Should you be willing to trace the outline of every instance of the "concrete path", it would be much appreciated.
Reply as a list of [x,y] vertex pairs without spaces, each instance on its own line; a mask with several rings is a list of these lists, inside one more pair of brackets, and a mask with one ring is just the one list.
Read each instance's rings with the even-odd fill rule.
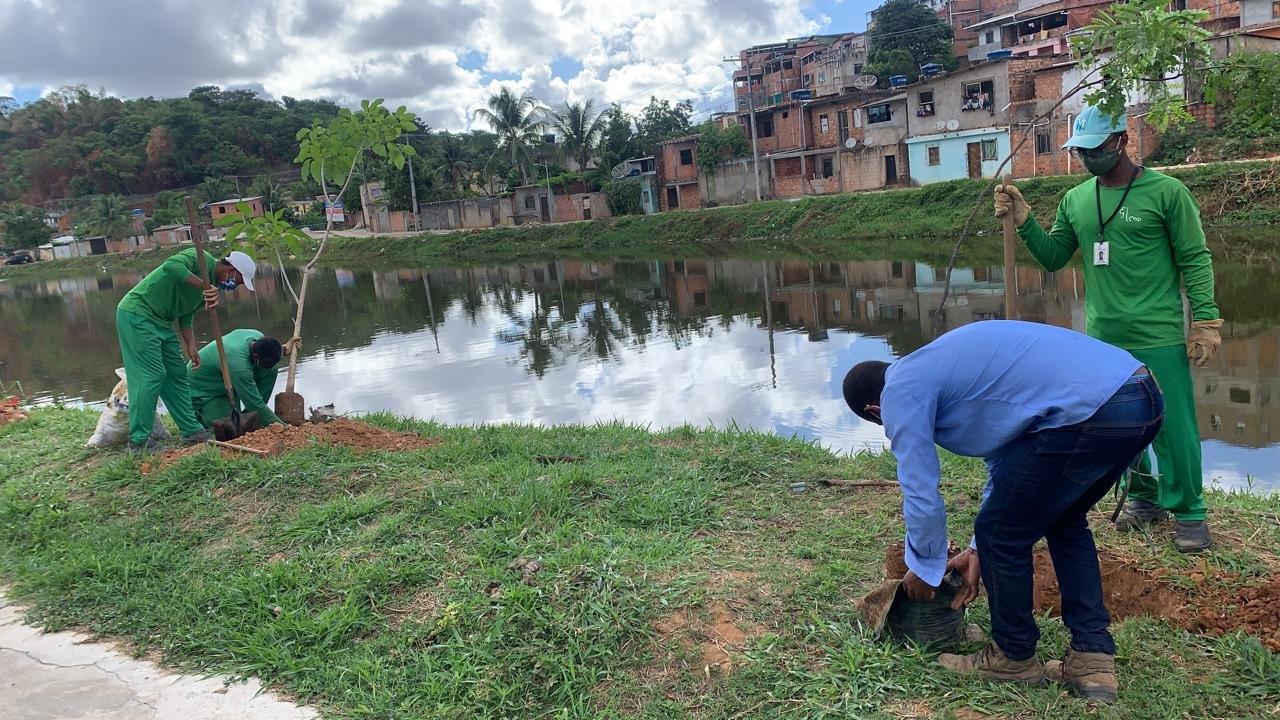
[[45,633],[20,621],[20,609],[0,595],[0,709],[4,720],[302,720],[319,717],[316,711],[284,701],[262,692],[258,679],[228,685],[225,677],[200,678],[173,674],[150,662],[131,658],[126,654],[74,632]]

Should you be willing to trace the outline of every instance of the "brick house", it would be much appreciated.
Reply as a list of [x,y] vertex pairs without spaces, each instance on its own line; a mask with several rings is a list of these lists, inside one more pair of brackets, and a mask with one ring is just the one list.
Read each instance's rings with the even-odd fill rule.
[[212,217],[215,220],[230,213],[234,213],[238,211],[236,206],[240,203],[245,203],[249,205],[251,209],[251,217],[257,217],[263,215],[264,211],[262,197],[258,196],[252,197],[236,198],[210,203],[208,207]]
[[700,176],[696,162],[696,146],[701,134],[696,134],[667,140],[658,144],[655,154],[655,167],[657,182],[659,209],[663,211],[675,209],[699,208],[704,206],[702,195],[699,183]]

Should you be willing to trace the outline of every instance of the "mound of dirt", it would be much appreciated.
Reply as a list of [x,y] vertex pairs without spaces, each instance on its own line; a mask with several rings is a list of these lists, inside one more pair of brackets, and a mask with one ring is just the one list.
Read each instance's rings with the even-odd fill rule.
[[[316,445],[349,447],[358,450],[409,451],[430,448],[440,443],[439,438],[425,438],[415,434],[390,431],[344,417],[327,423],[292,426],[274,424],[233,440],[234,444],[254,449],[268,451],[279,445],[287,452]],[[206,445],[196,445],[166,452],[153,461],[143,464],[142,471],[143,475],[162,468],[179,459],[202,451]],[[242,454],[225,448],[221,450],[226,458]]]
[[[1135,616],[1155,617],[1186,630],[1215,636],[1238,630],[1256,637],[1273,652],[1280,652],[1280,577],[1262,585],[1241,586],[1233,574],[1223,570],[1208,582],[1204,571],[1189,573],[1196,586],[1192,590],[1175,587],[1164,580],[1167,571],[1149,572],[1133,565],[1132,561],[1114,557],[1103,551],[1099,556],[1105,603],[1113,621]],[[1037,613],[1048,611],[1052,615],[1060,615],[1059,589],[1051,560],[1046,550],[1038,549],[1035,555],[1034,607]]]

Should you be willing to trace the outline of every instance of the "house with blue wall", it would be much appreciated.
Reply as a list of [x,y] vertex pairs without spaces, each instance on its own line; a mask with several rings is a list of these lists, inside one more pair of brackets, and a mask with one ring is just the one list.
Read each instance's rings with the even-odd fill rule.
[[904,142],[907,148],[912,183],[919,184],[966,178],[994,177],[999,166],[1012,151],[1012,131],[1009,109],[1012,102],[1033,97],[1035,92],[1035,70],[1051,62],[1050,58],[1012,58],[994,52],[990,59],[976,62],[962,70],[928,76],[902,89],[906,93],[910,131]]

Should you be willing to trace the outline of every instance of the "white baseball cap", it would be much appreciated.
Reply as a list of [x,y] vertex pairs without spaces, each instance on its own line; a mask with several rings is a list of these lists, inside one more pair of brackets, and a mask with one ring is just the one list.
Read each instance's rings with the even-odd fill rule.
[[255,290],[253,280],[256,270],[256,264],[250,256],[241,251],[232,251],[227,257],[227,261],[243,276],[245,287],[252,292]]

